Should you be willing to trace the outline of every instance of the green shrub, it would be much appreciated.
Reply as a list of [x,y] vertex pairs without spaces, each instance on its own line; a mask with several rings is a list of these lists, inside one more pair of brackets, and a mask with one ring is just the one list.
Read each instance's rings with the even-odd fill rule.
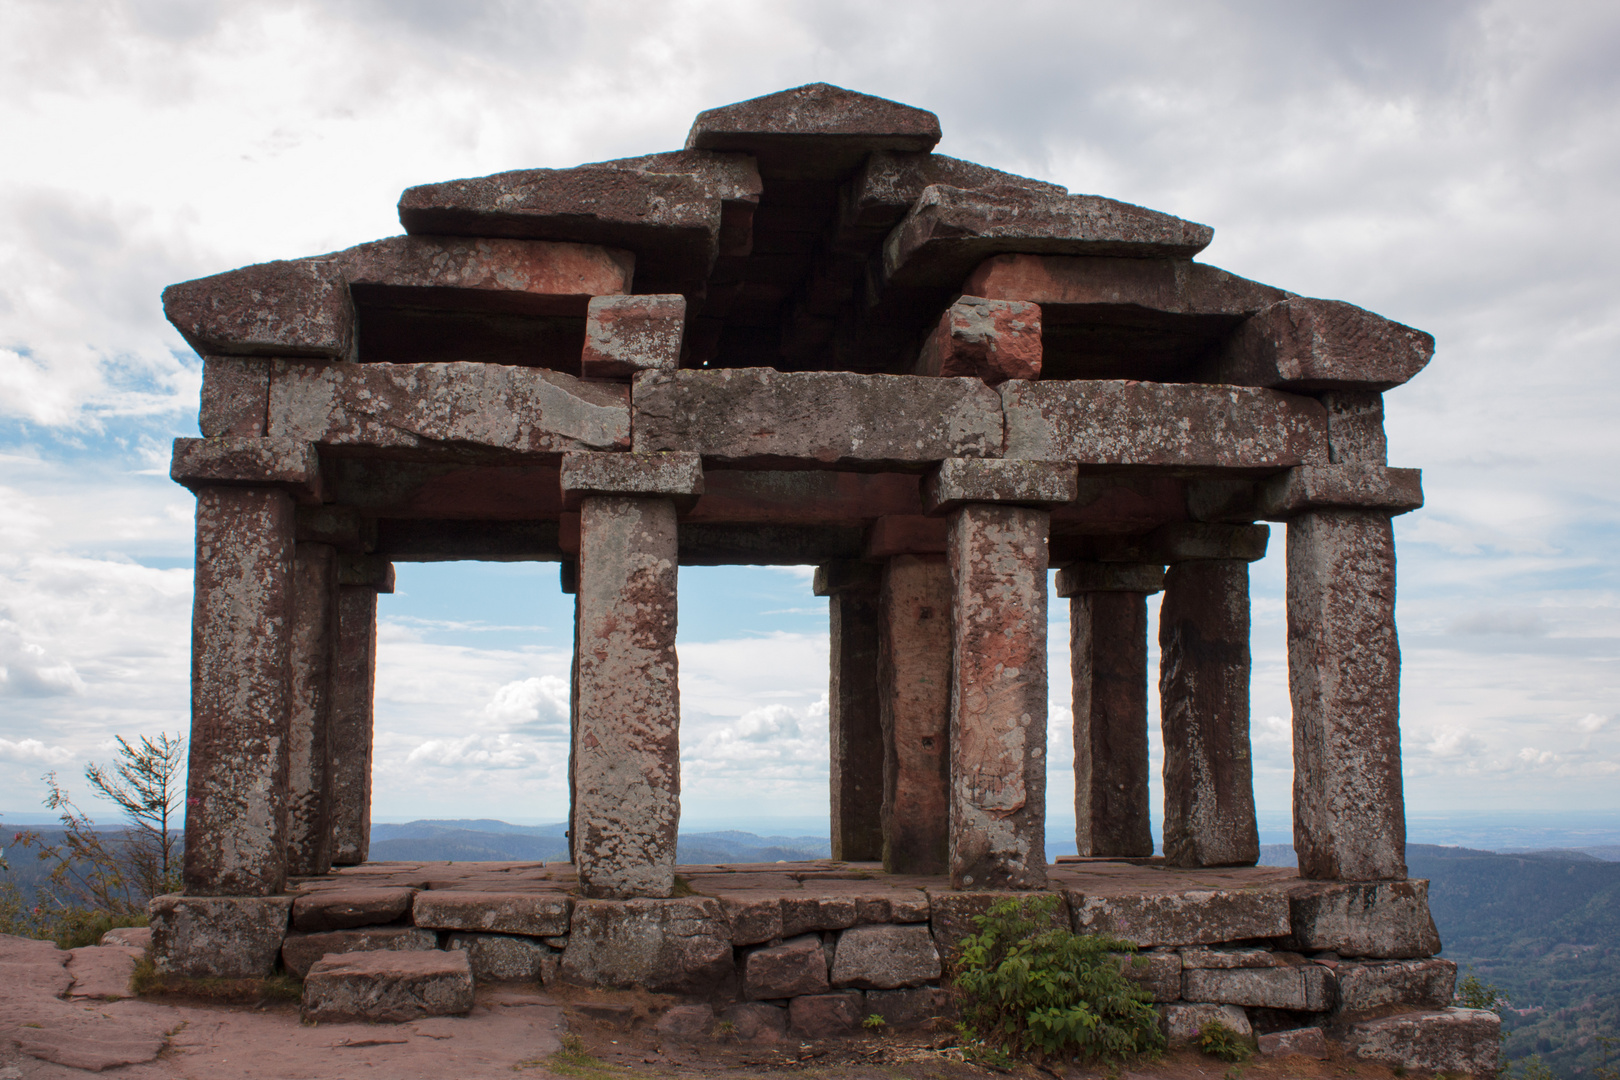
[[1197,1044],[1199,1050],[1226,1062],[1236,1063],[1245,1061],[1253,1056],[1254,1050],[1248,1039],[1218,1020],[1212,1020],[1204,1025],[1199,1032]]
[[979,932],[963,940],[955,963],[953,983],[961,1002],[966,1051],[990,1062],[999,1055],[1027,1055],[1039,1060],[1056,1057],[1115,1058],[1161,1050],[1164,1044],[1150,996],[1124,976],[1117,954],[1135,952],[1132,944],[1105,935],[1079,935],[1050,923],[1062,899],[1054,894],[1002,900],[974,920]]

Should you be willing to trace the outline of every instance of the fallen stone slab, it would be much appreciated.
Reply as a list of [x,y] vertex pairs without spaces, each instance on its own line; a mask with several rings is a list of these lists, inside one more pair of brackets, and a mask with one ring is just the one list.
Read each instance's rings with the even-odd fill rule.
[[709,1005],[675,1005],[665,1011],[654,1024],[654,1029],[662,1034],[677,1038],[698,1038],[707,1034],[715,1019],[714,1008]]
[[301,1016],[308,1023],[355,1021],[397,1023],[432,1016],[466,1015],[474,1004],[474,980],[466,952],[434,950],[418,952],[381,951],[328,956],[315,963],[305,978]]
[[824,993],[829,989],[828,964],[819,935],[806,934],[781,943],[749,951],[743,959],[743,996],[751,1000],[767,1000],[786,999],[806,994]]
[[1352,1024],[1343,1041],[1349,1056],[1406,1068],[1451,1073],[1468,1073],[1478,1077],[1495,1077],[1500,1053],[1500,1017],[1492,1011],[1456,1008],[1442,1010],[1404,1013]]
[[410,888],[337,888],[300,895],[295,899],[292,910],[292,925],[295,930],[306,931],[334,930],[391,923],[406,915],[418,890]]
[[1088,895],[1070,891],[1069,900],[1077,932],[1108,933],[1143,947],[1211,944],[1248,939],[1281,937],[1289,932],[1289,897],[1281,891],[1256,891],[1193,889],[1179,892],[1112,895]]
[[1307,390],[1388,390],[1411,379],[1425,367],[1434,353],[1434,336],[1342,302],[1292,296],[1257,313],[1238,328],[1213,366],[1210,382]]
[[168,894],[154,898],[149,904],[153,960],[157,972],[188,977],[250,978],[271,975],[289,925],[292,896],[247,897],[211,897]]
[[788,1008],[783,1005],[770,1004],[761,1002],[751,1002],[732,1005],[724,1009],[720,1016],[720,1023],[731,1025],[729,1032],[742,1042],[765,1043],[781,1041],[786,1038],[788,1025]]
[[289,934],[281,944],[281,959],[287,970],[302,978],[317,961],[328,955],[375,951],[415,951],[432,950],[438,948],[438,935],[431,930],[409,926],[356,928],[347,930]]
[[215,354],[342,359],[351,355],[354,335],[354,312],[349,291],[337,265],[328,259],[318,258],[258,264],[169,286],[162,293],[165,316],[194,350],[203,355]]
[[1184,1045],[1196,1042],[1203,1028],[1212,1023],[1220,1023],[1237,1035],[1246,1039],[1253,1037],[1252,1027],[1243,1008],[1228,1004],[1195,1003],[1160,1005],[1161,1027],[1171,1045]]
[[939,980],[942,971],[940,957],[929,928],[923,924],[857,926],[843,931],[838,937],[831,967],[831,982],[834,987],[885,990],[916,987]]
[[1256,507],[1267,520],[1286,520],[1296,514],[1314,510],[1343,508],[1387,510],[1393,515],[1420,509],[1424,503],[1421,482],[1421,469],[1387,468],[1381,464],[1356,463],[1303,466],[1294,468],[1260,485]]
[[70,996],[76,999],[114,1000],[133,996],[130,985],[137,961],[145,954],[143,949],[126,946],[100,945],[72,949],[67,969],[73,980]]
[[630,419],[626,389],[612,384],[585,382],[558,371],[483,363],[360,364],[350,363],[314,364],[276,360],[271,375],[269,435],[329,446],[365,448],[376,451],[449,451],[462,456],[480,451],[525,454],[554,454],[574,450],[629,449]]
[[1296,963],[1290,965],[1264,968],[1188,969],[1182,973],[1182,997],[1188,1001],[1217,1003],[1312,1012],[1326,1012],[1336,1003],[1333,973],[1323,966],[1309,963]]
[[1327,1060],[1330,1054],[1324,1031],[1318,1027],[1305,1027],[1259,1035],[1258,1048],[1261,1056],[1280,1057],[1298,1055],[1317,1060]]
[[561,893],[504,893],[464,891],[457,889],[419,891],[412,903],[412,921],[417,927],[525,935],[539,937],[569,933],[569,897]]
[[789,1003],[789,1023],[792,1033],[808,1038],[826,1038],[849,1033],[854,1030],[864,1018],[864,995],[855,989],[832,993],[797,997]]
[[706,897],[662,900],[651,899],[622,901],[580,900],[574,904],[568,943],[558,975],[563,981],[580,985],[641,988],[656,993],[709,994],[729,986],[736,977],[729,929],[718,901]]
[[174,441],[170,472],[171,479],[193,491],[202,486],[244,486],[284,488],[304,503],[318,503],[322,494],[322,480],[318,455],[314,446],[300,439],[223,436],[211,438],[179,438]]
[[706,461],[761,468],[779,464],[814,462],[822,466],[888,464],[917,466],[949,457],[1000,457],[1003,434],[1000,400],[981,380],[856,374],[844,372],[778,372],[768,368],[646,372],[636,377],[631,399],[634,413],[633,449],[642,453],[685,450],[701,454]]
[[1438,954],[1442,945],[1428,905],[1428,881],[1422,878],[1403,881],[1367,882],[1319,882],[1296,885],[1288,893],[1291,927],[1287,947],[1303,952],[1335,952],[1342,956],[1382,959],[1414,959]]
[[836,178],[849,174],[870,152],[886,150],[926,152],[942,137],[937,116],[931,112],[823,83],[815,83],[704,111],[697,115],[686,141],[686,148],[744,152],[758,157],[763,175]]
[[1334,970],[1338,985],[1338,1014],[1352,1015],[1397,1005],[1421,1009],[1444,1009],[1452,1003],[1458,966],[1452,961],[1436,957],[1427,959],[1340,963]]
[[475,981],[518,981],[541,982],[548,963],[556,964],[556,954],[540,940],[532,937],[512,935],[456,932],[449,935],[445,948],[454,951],[466,951]]

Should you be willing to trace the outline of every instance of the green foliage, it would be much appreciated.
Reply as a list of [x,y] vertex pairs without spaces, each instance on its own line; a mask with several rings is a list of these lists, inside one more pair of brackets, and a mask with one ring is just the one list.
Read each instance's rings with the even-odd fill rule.
[[884,1017],[876,1013],[871,1013],[862,1022],[862,1027],[868,1030],[875,1031],[881,1031],[887,1027],[887,1022]]
[[1253,1056],[1254,1050],[1248,1039],[1218,1020],[1211,1020],[1200,1029],[1197,1044],[1200,1051],[1226,1062],[1237,1063],[1245,1061]]
[[1080,935],[1052,923],[1061,897],[1047,895],[1001,900],[974,921],[980,932],[963,939],[955,965],[953,982],[962,1004],[965,1055],[991,1065],[993,1059],[1025,1054],[1039,1060],[1062,1057],[1117,1059],[1132,1054],[1156,1052],[1164,1047],[1156,1012],[1148,1003],[1151,996],[1124,976],[1118,954],[1135,952],[1134,945],[1105,935]]
[[1495,985],[1481,981],[1471,970],[1456,991],[1456,1000],[1464,1007],[1472,1009],[1487,1010],[1499,1013],[1511,1004],[1509,1000]]
[[1556,1080],[1555,1074],[1542,1060],[1539,1056],[1532,1054],[1521,1062],[1516,1074],[1517,1080]]

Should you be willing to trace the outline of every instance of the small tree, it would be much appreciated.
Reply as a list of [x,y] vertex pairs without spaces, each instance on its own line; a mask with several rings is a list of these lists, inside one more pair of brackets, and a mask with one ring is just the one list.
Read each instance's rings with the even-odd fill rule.
[[181,805],[185,739],[162,732],[155,741],[142,735],[136,748],[117,735],[119,760],[111,771],[91,762],[86,769],[86,778],[99,793],[120,807],[133,827],[125,832],[126,862],[136,892],[147,899],[179,888],[179,832],[170,825]]

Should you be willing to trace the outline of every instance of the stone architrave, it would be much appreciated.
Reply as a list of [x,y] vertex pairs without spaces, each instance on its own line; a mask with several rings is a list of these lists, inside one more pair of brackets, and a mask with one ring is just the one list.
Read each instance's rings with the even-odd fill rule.
[[293,613],[289,651],[290,690],[287,870],[292,875],[324,875],[331,866],[331,832],[326,812],[329,800],[328,739],[337,634],[337,552],[328,544],[299,542],[294,552]]
[[674,502],[668,497],[589,495],[581,500],[576,688],[578,696],[572,754],[574,799],[572,848],[584,895],[603,898],[672,896],[680,787],[676,637],[677,528]]
[[1167,570],[1160,616],[1160,705],[1165,753],[1163,771],[1165,796],[1163,849],[1169,866],[1254,865],[1259,857],[1250,747],[1250,616],[1248,562],[1239,558],[1178,563]]
[[884,868],[890,873],[937,874],[947,873],[948,827],[950,800],[949,767],[952,635],[950,571],[943,555],[899,555],[888,559],[883,575],[878,622],[880,629],[879,690],[884,749],[882,822]]
[[341,560],[337,605],[338,634],[328,741],[329,824],[332,831],[331,857],[333,865],[357,865],[366,861],[369,846],[375,674],[377,598],[379,591],[392,591],[392,581],[361,583],[368,560]]
[[1159,589],[1163,580],[1162,566],[1122,564],[1077,564],[1059,572],[1058,593],[1070,598],[1070,642],[1074,724],[1076,841],[1079,855],[1098,857],[1145,857],[1154,854],[1150,822],[1147,699],[1147,596]]
[[883,858],[882,817],[885,755],[879,703],[879,568],[865,563],[823,565],[816,574],[815,593],[828,597],[831,665],[829,702],[831,845],[831,858],[848,861],[873,861]]
[[1294,839],[1302,878],[1360,881],[1406,879],[1404,806],[1398,716],[1400,657],[1395,620],[1395,551],[1389,513],[1359,510],[1318,510],[1292,517],[1287,525],[1287,613],[1294,756]]
[[293,607],[294,500],[287,492],[270,488],[201,486],[196,489],[196,555],[192,659],[192,723],[188,778],[184,868],[185,891],[194,896],[255,896],[281,893],[286,875],[288,745],[288,656]]
[[951,793],[949,869],[952,888],[1040,889],[1046,885],[1045,798],[1047,695],[1047,585],[1049,510],[1017,505],[968,503],[951,510],[948,561],[952,578]]

